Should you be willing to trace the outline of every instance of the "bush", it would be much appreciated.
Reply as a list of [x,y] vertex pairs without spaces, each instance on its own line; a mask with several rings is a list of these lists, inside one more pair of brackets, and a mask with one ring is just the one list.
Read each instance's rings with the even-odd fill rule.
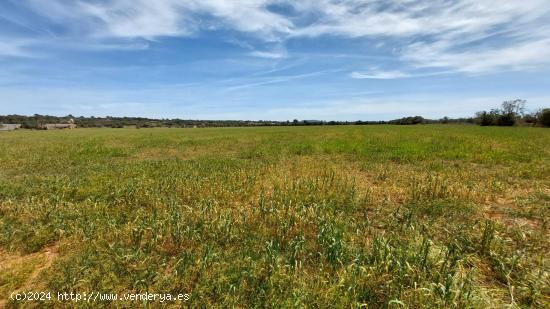
[[547,108],[540,111],[537,116],[537,123],[544,127],[550,127],[550,109],[548,108]]
[[480,125],[483,126],[490,126],[495,125],[496,122],[495,119],[496,118],[494,114],[490,113],[483,111],[485,112],[482,112],[478,113],[478,120]]
[[493,109],[489,112],[484,111],[477,113],[477,122],[482,126],[490,126],[494,125],[501,126],[512,126],[516,124],[516,120],[521,118],[525,115],[525,110],[526,100],[517,99],[510,101],[506,101],[502,103],[502,109]]
[[416,116],[412,117],[406,117],[399,119],[389,121],[390,124],[407,125],[412,125],[421,124],[425,122],[425,120],[423,117],[419,116]]
[[530,114],[526,114],[522,119],[522,121],[526,124],[533,125],[537,123],[537,119],[536,115]]
[[498,116],[496,124],[499,126],[512,126],[515,124],[516,120],[516,118],[514,114],[508,113],[510,114],[503,114]]

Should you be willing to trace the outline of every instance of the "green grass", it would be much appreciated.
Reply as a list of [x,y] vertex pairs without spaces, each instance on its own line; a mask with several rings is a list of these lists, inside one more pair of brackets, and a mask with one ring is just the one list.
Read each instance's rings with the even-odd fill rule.
[[[550,307],[550,240],[550,131],[546,129],[428,125],[424,126],[369,126],[185,129],[79,129],[71,131],[21,131],[0,133],[0,249],[26,255],[55,244],[61,246],[55,260],[41,281],[50,291],[70,291],[190,293],[190,307],[361,307],[478,307]],[[17,282],[6,282],[7,286],[16,288]]]

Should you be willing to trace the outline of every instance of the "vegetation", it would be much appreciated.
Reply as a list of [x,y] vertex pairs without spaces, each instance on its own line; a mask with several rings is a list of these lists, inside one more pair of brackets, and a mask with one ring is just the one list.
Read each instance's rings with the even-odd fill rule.
[[70,115],[61,117],[36,114],[32,116],[14,115],[0,115],[0,123],[13,123],[22,124],[22,128],[29,129],[42,129],[45,123],[66,123],[72,120],[80,128],[126,128],[130,127],[141,128],[157,128],[161,127],[170,128],[219,127],[247,127],[270,126],[294,126],[327,125],[383,125],[387,124],[398,125],[439,124],[472,124],[476,123],[482,126],[512,126],[516,125],[550,127],[550,109],[543,109],[534,113],[526,113],[527,100],[515,99],[517,100],[504,101],[500,109],[493,109],[489,112],[485,111],[478,112],[474,118],[455,118],[427,119],[420,116],[405,117],[387,121],[329,121],[313,120],[271,121],[261,120],[257,121],[237,120],[196,120],[172,119],[154,119],[139,117],[77,117]]
[[427,120],[420,116],[416,116],[412,117],[407,117],[395,120],[390,121],[389,123],[392,124],[409,125],[413,125],[425,123],[427,122]]
[[256,121],[234,120],[194,120],[172,119],[153,119],[137,117],[75,117],[71,115],[60,117],[44,115],[25,116],[19,115],[8,115],[4,116],[0,116],[0,123],[16,123],[21,124],[24,129],[40,129],[45,123],[66,123],[72,119],[78,127],[85,128],[125,128],[129,127],[142,128],[158,128],[162,127],[169,128],[215,127],[246,127],[269,126],[298,126],[321,125],[370,125],[393,124],[403,125],[420,124],[449,123],[475,123],[473,118],[467,118],[450,119],[446,117],[442,119],[438,120],[425,119],[419,116],[409,117],[388,121],[331,121],[309,120],[277,121],[270,121],[262,120]]
[[[79,129],[68,131],[19,131],[0,135],[0,258],[0,270],[0,290],[5,300],[9,290],[29,288],[65,292],[128,292],[189,293],[191,298],[185,305],[194,307],[310,307],[429,308],[546,307],[550,306],[549,266],[550,174],[550,131],[540,128],[513,128],[441,125],[423,126],[332,126],[150,130],[146,129]],[[132,304],[99,302],[92,306],[136,306]],[[92,307],[83,301],[69,306]],[[23,304],[9,301],[4,305],[17,307]],[[61,306],[53,301],[42,305]]]
[[479,112],[476,115],[477,123],[482,126],[512,126],[516,125],[550,127],[550,109],[542,109],[541,111],[532,114],[526,113],[526,100],[516,99],[517,100],[503,101],[501,109],[493,109],[489,112],[485,111]]
[[543,109],[537,113],[537,117],[536,118],[538,123],[540,123],[540,125],[546,127],[550,127],[550,110],[548,107],[547,109]]

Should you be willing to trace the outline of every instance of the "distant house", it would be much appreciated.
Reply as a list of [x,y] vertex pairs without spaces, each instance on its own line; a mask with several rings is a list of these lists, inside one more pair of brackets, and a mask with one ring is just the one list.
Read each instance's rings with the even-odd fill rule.
[[20,124],[0,124],[0,131],[10,131],[20,129],[22,125]]
[[76,128],[76,125],[74,124],[67,124],[57,123],[55,124],[47,124],[43,125],[43,128],[47,130],[64,129],[72,129]]
[[47,130],[64,129],[72,129],[76,128],[76,126],[73,119],[70,119],[67,123],[63,123],[47,124],[43,125],[42,127]]

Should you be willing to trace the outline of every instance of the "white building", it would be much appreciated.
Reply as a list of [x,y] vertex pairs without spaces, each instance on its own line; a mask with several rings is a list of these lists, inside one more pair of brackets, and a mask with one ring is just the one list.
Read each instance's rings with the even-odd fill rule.
[[0,124],[0,131],[9,131],[16,130],[21,128],[21,124]]

